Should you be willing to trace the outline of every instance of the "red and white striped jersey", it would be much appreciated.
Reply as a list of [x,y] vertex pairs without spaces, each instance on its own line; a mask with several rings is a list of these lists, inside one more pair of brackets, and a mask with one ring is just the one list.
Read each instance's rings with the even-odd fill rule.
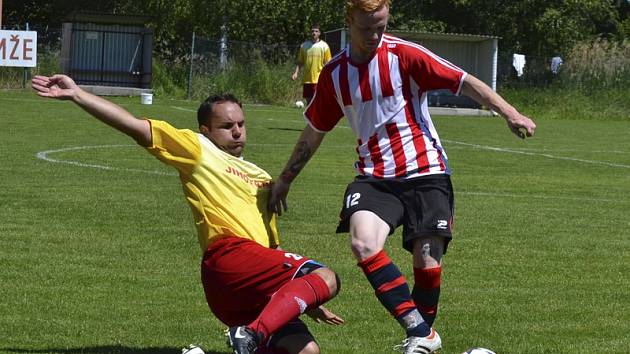
[[446,155],[428,111],[427,91],[446,88],[458,95],[466,75],[464,71],[421,46],[389,35],[383,35],[381,42],[373,57],[369,62],[358,64],[351,62],[349,46],[338,54],[325,66],[321,74],[314,98],[304,114],[309,125],[319,132],[329,132],[344,115],[358,138],[357,149],[359,160],[354,164],[358,174],[380,178],[409,178],[432,174],[450,174]]

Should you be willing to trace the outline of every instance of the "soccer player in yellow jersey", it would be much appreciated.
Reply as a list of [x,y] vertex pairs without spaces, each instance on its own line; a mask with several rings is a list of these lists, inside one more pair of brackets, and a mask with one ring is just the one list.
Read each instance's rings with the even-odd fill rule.
[[331,52],[327,43],[320,39],[321,31],[319,24],[313,24],[311,27],[312,40],[307,40],[301,45],[299,50],[296,68],[292,76],[292,80],[296,80],[298,76],[300,69],[304,67],[303,78],[303,96],[309,104],[313,98],[319,75],[324,65],[331,60]]
[[72,101],[99,120],[128,135],[160,160],[178,171],[186,199],[192,210],[203,255],[201,263],[202,281],[208,305],[216,317],[230,327],[229,336],[235,354],[264,353],[316,354],[320,352],[319,347],[306,326],[298,317],[305,312],[317,321],[335,325],[343,323],[341,318],[321,306],[339,292],[339,279],[332,270],[306,257],[280,250],[274,215],[266,210],[272,180],[268,173],[241,157],[246,141],[245,117],[240,102],[230,94],[211,96],[199,106],[198,112],[199,134],[187,129],[178,130],[165,121],[138,119],[116,104],[81,90],[70,77],[63,75],[34,76],[32,86],[39,96]]

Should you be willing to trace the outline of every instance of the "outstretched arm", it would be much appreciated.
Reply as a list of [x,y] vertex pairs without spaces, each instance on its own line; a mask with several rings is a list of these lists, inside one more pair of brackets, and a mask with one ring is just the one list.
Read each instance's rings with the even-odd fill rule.
[[148,121],[135,118],[133,115],[118,105],[82,90],[70,77],[63,75],[54,75],[50,77],[42,76],[35,76],[32,80],[32,88],[36,91],[39,96],[63,100],[70,100],[99,120],[128,135],[137,141],[137,143],[143,146],[149,146],[151,143],[151,127]]
[[516,135],[522,139],[533,136],[536,126],[534,122],[529,118],[523,115],[487,85],[478,79],[471,75],[467,75],[462,86],[462,93],[472,98],[479,103],[488,107],[499,114],[505,119],[510,130]]
[[269,203],[269,209],[279,215],[283,212],[287,210],[286,197],[289,191],[290,185],[307,163],[320,145],[326,133],[319,132],[307,125],[303,131],[295,146],[292,154],[286,166],[279,177],[275,182],[272,188]]

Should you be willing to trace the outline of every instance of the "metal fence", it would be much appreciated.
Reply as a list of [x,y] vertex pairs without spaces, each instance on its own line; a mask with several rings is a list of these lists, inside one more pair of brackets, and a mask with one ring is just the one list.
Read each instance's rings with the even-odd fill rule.
[[497,77],[498,89],[502,87],[520,87],[524,88],[531,87],[545,87],[550,85],[559,79],[562,71],[562,65],[556,66],[552,71],[552,59],[557,55],[551,54],[547,57],[530,56],[524,53],[524,63],[520,73],[514,65],[514,59],[513,55],[507,54],[503,54],[498,57]]
[[276,43],[266,44],[251,42],[234,41],[223,39],[210,39],[197,36],[193,34],[191,40],[191,49],[193,73],[197,74],[210,73],[224,69],[229,63],[246,65],[253,64],[260,60],[272,65],[285,63],[288,61],[295,61],[300,44],[296,44]]
[[[190,51],[188,55],[165,63],[167,72],[179,69],[184,70],[189,78],[188,83],[189,87],[193,78],[200,75],[211,75],[225,69],[226,65],[236,65],[251,66],[251,70],[256,70],[256,63],[262,61],[269,65],[284,65],[295,62],[300,44],[244,42],[218,39],[212,39],[195,36],[191,33]],[[61,28],[53,28],[45,26],[31,25],[28,30],[38,31],[38,67],[31,69],[0,67],[0,88],[16,88],[25,87],[30,75],[37,73],[49,74],[61,71],[59,60],[61,49]],[[519,76],[512,64],[512,55],[503,53],[498,58],[497,86],[499,90],[503,87],[545,87],[558,79],[558,75],[551,73],[551,63],[552,53],[547,57],[533,57],[525,54],[526,62],[523,70],[523,74]],[[26,26],[5,27],[5,29],[26,30]],[[155,53],[156,58],[160,57],[159,53]]]

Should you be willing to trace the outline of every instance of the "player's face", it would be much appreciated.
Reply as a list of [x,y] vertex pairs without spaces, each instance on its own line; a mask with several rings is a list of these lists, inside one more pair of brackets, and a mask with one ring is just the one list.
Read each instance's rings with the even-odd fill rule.
[[321,33],[320,29],[316,28],[312,28],[311,31],[312,38],[313,42],[317,42],[320,39]]
[[213,110],[213,115],[208,122],[209,126],[200,125],[200,132],[214,143],[217,147],[234,156],[241,157],[246,141],[246,133],[244,113],[237,103],[230,102],[214,103]]
[[352,12],[348,22],[350,31],[352,51],[363,56],[370,56],[377,48],[388,23],[389,7],[384,6],[373,12],[367,12],[357,9]]

